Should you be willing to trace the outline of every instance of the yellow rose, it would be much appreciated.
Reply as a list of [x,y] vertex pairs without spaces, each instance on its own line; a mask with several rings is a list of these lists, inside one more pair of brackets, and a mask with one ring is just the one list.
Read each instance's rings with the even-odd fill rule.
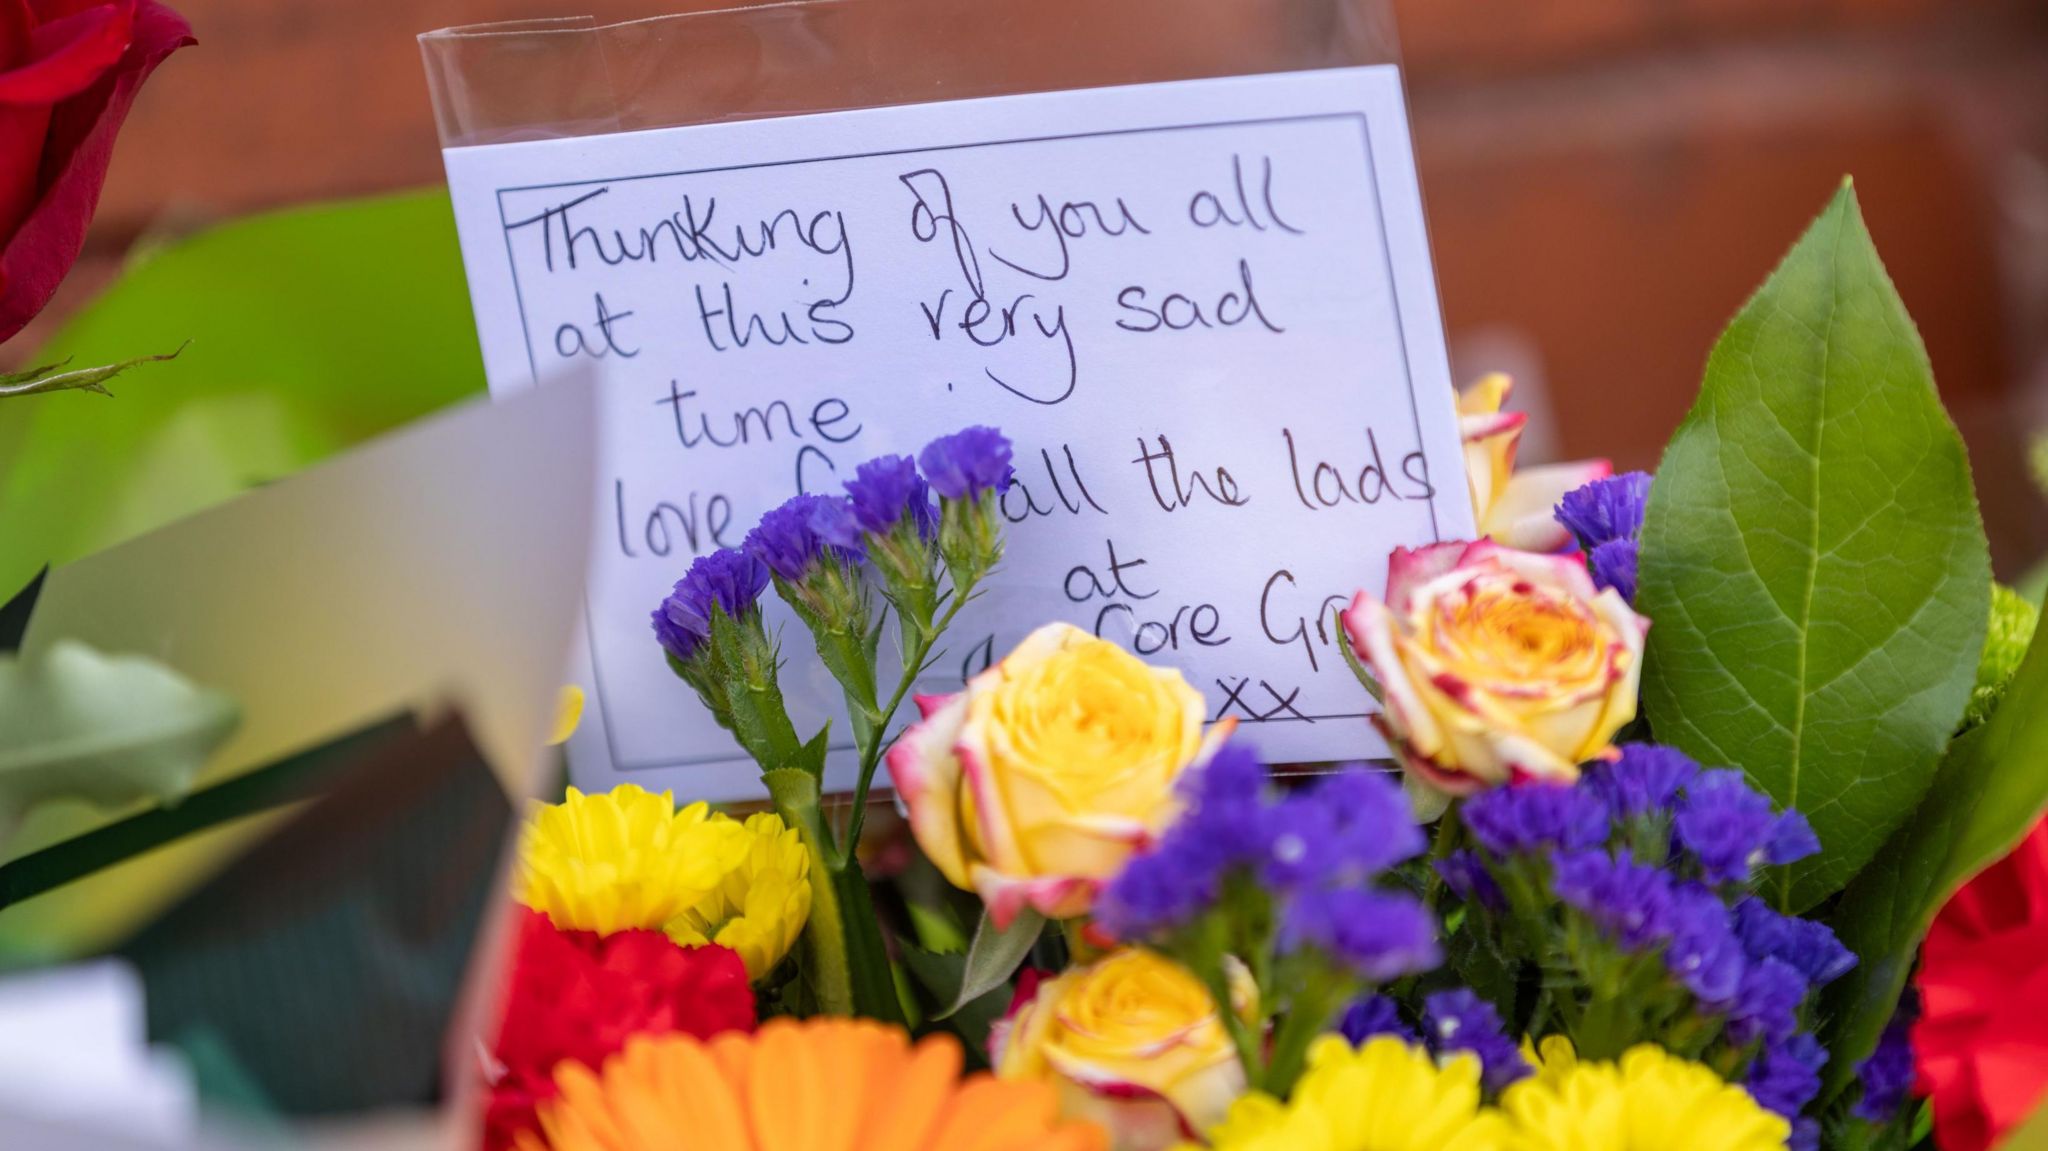
[[1374,720],[1411,776],[1443,793],[1462,794],[1522,777],[1575,781],[1580,763],[1612,754],[1611,739],[1635,714],[1644,638],[1648,624],[1612,589],[1597,591],[1577,557],[1534,555],[1483,541],[1443,543],[1413,551],[1397,549],[1390,563],[1385,600],[1361,591],[1342,619],[1353,649],[1375,682],[1383,707]]
[[[1109,1132],[1117,1151],[1157,1151],[1204,1132],[1222,1120],[1247,1086],[1243,1066],[1207,990],[1188,970],[1152,952],[1135,948],[1117,952],[1021,991],[1012,1015],[992,1029],[990,1043],[993,1066],[999,1077],[1049,1082],[1058,1089],[1065,1118],[1094,1122]],[[1244,1017],[1255,1015],[1257,991],[1241,964],[1232,968],[1234,1008]]]
[[1204,733],[1205,700],[1176,670],[1151,668],[1116,645],[1067,624],[1050,624],[1029,635],[1011,654],[950,697],[918,699],[925,718],[906,731],[887,757],[895,787],[909,810],[913,833],[926,855],[954,885],[979,893],[997,926],[1007,926],[1026,905],[1051,918],[1070,918],[1088,911],[1098,887],[1116,874],[1133,851],[1163,830],[1177,810],[1173,787],[1183,771],[1206,760],[1234,725],[1220,722]]
[[1480,534],[1508,546],[1538,552],[1558,551],[1572,542],[1569,532],[1552,516],[1555,506],[1567,492],[1613,473],[1610,461],[1596,460],[1540,466],[1515,471],[1515,460],[1528,415],[1501,411],[1513,387],[1510,377],[1497,373],[1486,376],[1459,393],[1457,405],[1471,497]]

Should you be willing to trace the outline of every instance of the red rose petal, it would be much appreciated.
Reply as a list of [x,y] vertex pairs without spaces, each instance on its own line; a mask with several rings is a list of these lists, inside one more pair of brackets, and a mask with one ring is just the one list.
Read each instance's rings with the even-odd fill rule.
[[24,64],[0,73],[0,103],[27,106],[53,105],[85,90],[118,63],[129,45],[134,23],[133,4],[103,4],[89,10],[38,26],[31,36],[31,58]]
[[[57,104],[50,112],[48,131],[35,170],[38,182],[18,223],[0,226],[0,342],[18,333],[46,304],[79,255],[100,194],[119,128],[144,80],[172,52],[194,42],[189,26],[176,12],[155,0],[134,0],[130,42],[116,64],[82,92]],[[0,150],[0,171],[15,173],[17,157]],[[0,11],[19,4],[19,0],[0,0]]]

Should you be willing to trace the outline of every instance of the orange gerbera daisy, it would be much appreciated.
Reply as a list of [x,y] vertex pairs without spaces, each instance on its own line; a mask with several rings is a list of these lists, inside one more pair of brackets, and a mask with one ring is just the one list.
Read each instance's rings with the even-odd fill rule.
[[1055,1091],[1044,1083],[961,1076],[962,1049],[950,1036],[934,1035],[912,1045],[902,1029],[863,1019],[820,1018],[802,1022],[778,1018],[751,1035],[729,1033],[705,1042],[683,1034],[635,1037],[597,1073],[580,1064],[564,1063],[557,1071],[558,1096],[539,1110],[543,1138],[527,1133],[520,1151],[1107,1151],[1107,1138],[1097,1126],[1060,1121]]

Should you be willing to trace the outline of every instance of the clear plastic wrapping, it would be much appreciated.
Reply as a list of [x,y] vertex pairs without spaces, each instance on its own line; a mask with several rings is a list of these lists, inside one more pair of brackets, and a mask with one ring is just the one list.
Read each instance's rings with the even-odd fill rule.
[[592,135],[723,121],[1035,92],[1399,62],[1387,0],[801,0],[797,2],[702,10],[605,26],[588,17],[475,25],[439,30],[419,37],[442,144],[451,147]]

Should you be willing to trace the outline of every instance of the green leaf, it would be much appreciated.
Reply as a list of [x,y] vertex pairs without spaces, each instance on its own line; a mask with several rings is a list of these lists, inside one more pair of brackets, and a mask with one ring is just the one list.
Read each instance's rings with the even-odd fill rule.
[[[962,952],[935,952],[912,946],[902,948],[904,964],[919,986],[923,988],[930,1003],[940,1007],[958,1002],[966,971],[966,955]],[[989,1031],[1008,1009],[1010,997],[1007,987],[1000,984],[958,1008],[943,1023],[960,1036],[971,1060],[980,1059],[986,1050]]]
[[38,354],[36,362],[108,363],[192,342],[180,358],[128,377],[117,402],[0,402],[0,588],[20,587],[45,563],[60,564],[205,508],[484,389],[472,313],[446,192],[430,191],[290,210],[243,219],[155,249],[67,323]]
[[1990,721],[1955,741],[1925,802],[1843,894],[1831,923],[1843,943],[1861,958],[1858,967],[1827,990],[1823,1004],[1827,1025],[1829,1093],[1845,1087],[1856,1063],[1871,1053],[1910,973],[1917,949],[1942,904],[1972,876],[2012,850],[2048,809],[2048,642],[2038,634]]
[[1045,918],[1033,909],[1021,909],[1008,928],[999,930],[985,911],[967,952],[964,972],[959,990],[950,1005],[935,1018],[945,1019],[966,1008],[969,1004],[1006,983],[1022,964],[1045,925]]
[[239,718],[235,704],[218,692],[197,688],[159,664],[137,657],[107,657],[73,641],[60,641],[31,663],[12,656],[0,660],[0,842],[33,804],[54,798],[75,798],[110,808],[148,799],[170,802],[184,796],[212,751],[234,730]]
[[113,395],[104,385],[108,381],[138,365],[174,360],[185,349],[182,345],[178,350],[166,354],[141,356],[110,364],[66,371],[61,370],[69,361],[42,366],[22,373],[0,374],[0,398],[31,396],[66,390],[82,390],[105,396]]
[[880,920],[873,906],[869,885],[856,860],[849,855],[839,870],[830,873],[843,923],[845,952],[849,966],[854,1014],[890,1022],[905,1021],[889,955],[882,937]]
[[1962,442],[1940,405],[1924,349],[1869,239],[1852,188],[1846,184],[1720,339],[1710,357],[1700,397],[1668,445],[1646,511],[1637,609],[1652,620],[1642,693],[1656,736],[1709,764],[1738,766],[1781,804],[1805,812],[1824,852],[1788,870],[1774,898],[1787,909],[1806,909],[1850,881],[1925,794],[1971,690],[1988,616],[1988,555]]

